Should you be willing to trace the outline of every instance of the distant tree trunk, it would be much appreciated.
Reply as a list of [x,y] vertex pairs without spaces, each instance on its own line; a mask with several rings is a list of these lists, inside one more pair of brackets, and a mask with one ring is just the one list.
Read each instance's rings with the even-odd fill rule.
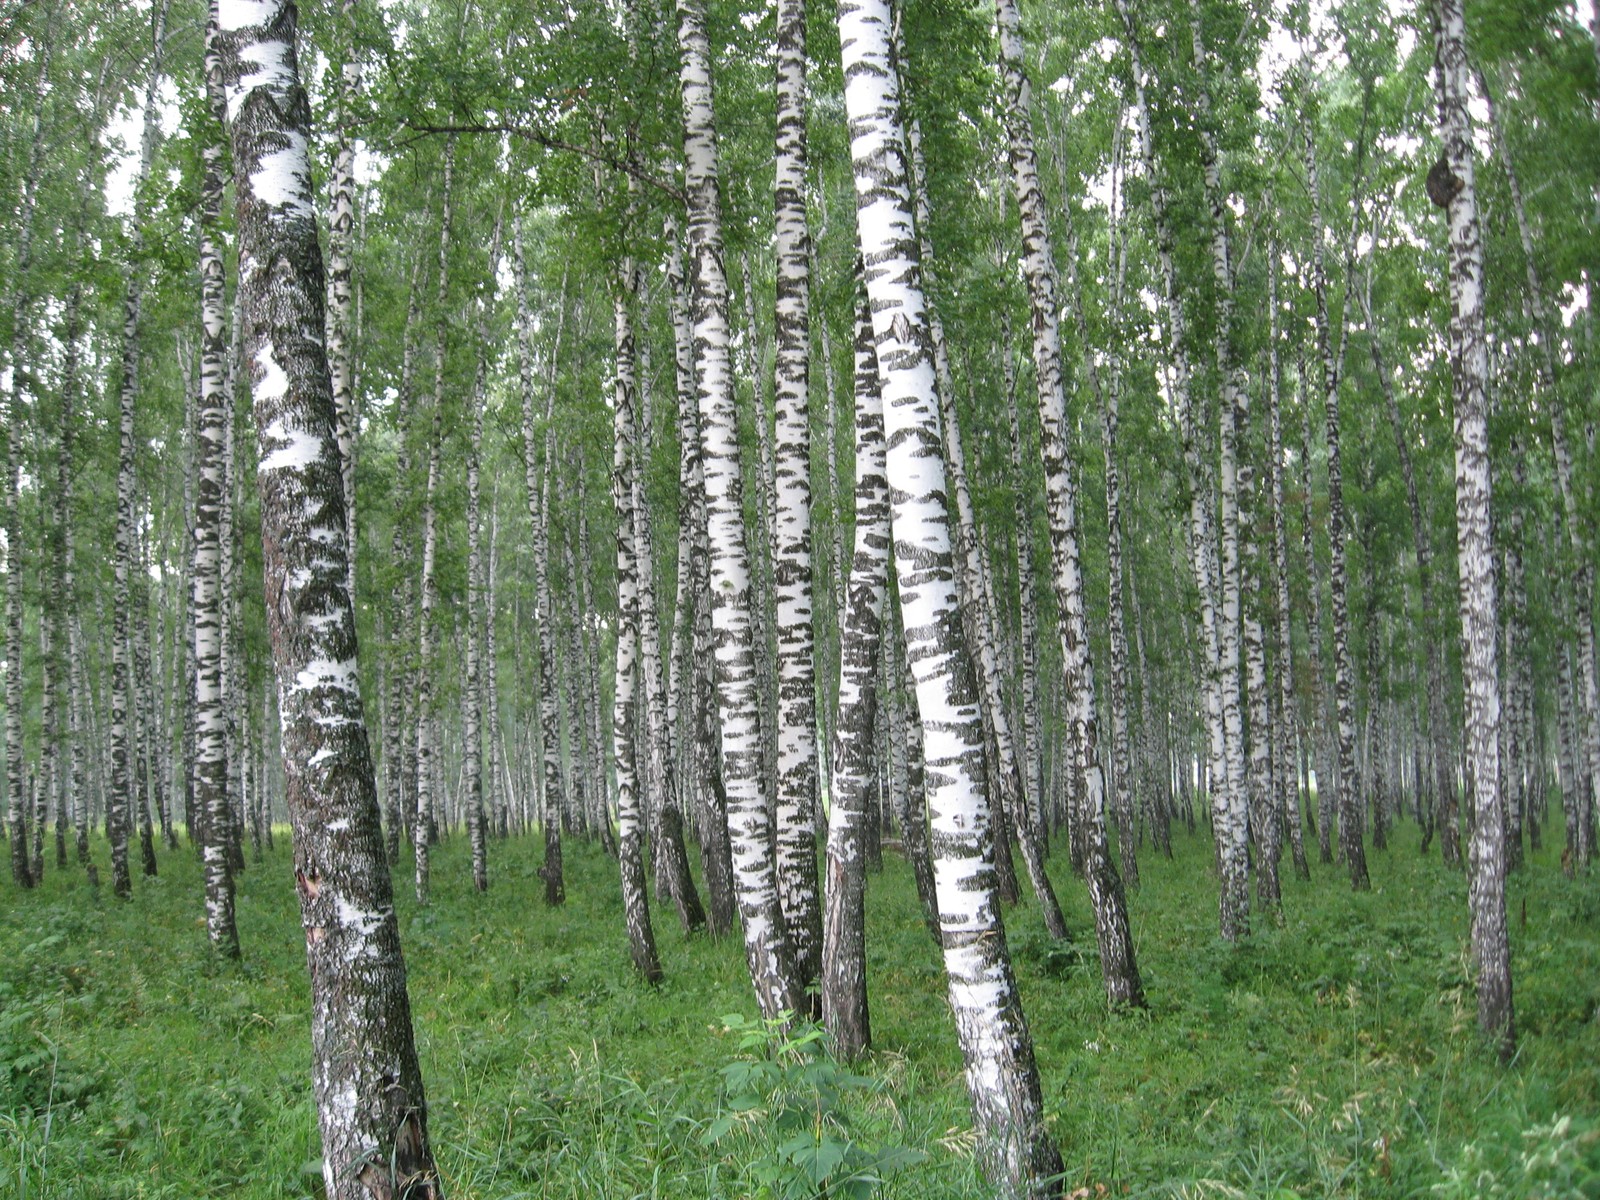
[[[1566,400],[1556,388],[1559,365],[1532,233],[1515,164],[1492,102],[1487,107],[1496,146],[1508,181],[1525,264],[1527,306],[1538,334],[1537,383],[1542,404],[1548,408],[1563,530],[1571,563],[1570,588],[1573,601],[1580,698],[1579,741],[1582,755],[1574,762],[1587,784],[1575,794],[1586,797],[1584,817],[1575,824],[1574,856],[1586,866],[1595,852],[1590,834],[1594,789],[1600,781],[1600,679],[1594,631],[1594,571],[1590,531],[1593,525],[1582,514],[1592,511],[1589,489],[1575,466],[1566,420]],[[1594,16],[1597,62],[1600,66],[1600,15]],[[1491,94],[1481,74],[1479,91],[1488,100]],[[1508,599],[1516,606],[1520,597],[1514,592]],[[1520,843],[1511,850],[1520,856]],[[1518,542],[1514,534],[1510,546]]]
[[436,305],[435,378],[422,523],[422,569],[419,590],[418,621],[418,672],[414,692],[416,699],[416,800],[412,831],[415,862],[416,897],[420,906],[430,902],[430,847],[435,835],[435,766],[436,746],[433,706],[433,687],[435,643],[434,612],[436,604],[437,500],[442,451],[446,369],[449,345],[449,254],[452,219],[455,142],[453,136],[445,143]]
[[481,460],[491,335],[489,316],[493,302],[500,257],[501,218],[497,217],[489,255],[488,296],[480,299],[476,372],[471,399],[471,427],[466,468],[468,558],[466,583],[465,678],[463,688],[463,767],[466,813],[474,889],[480,893],[488,890],[486,817],[483,791],[482,678],[483,670],[481,645],[483,573],[481,518]]
[[882,645],[890,536],[882,405],[870,317],[864,298],[858,302],[855,360],[856,431],[855,540],[845,609],[841,612],[839,701],[830,789],[832,801],[828,831],[821,1001],[823,1018],[840,1058],[853,1059],[868,1050],[871,1040],[865,968],[864,890],[866,797],[874,779],[873,726],[877,703],[876,686]]
[[794,986],[786,928],[778,900],[769,811],[761,786],[762,730],[750,601],[751,572],[745,546],[737,426],[729,367],[728,298],[724,271],[711,72],[703,0],[677,0],[689,218],[688,238],[695,267],[691,275],[693,329],[707,505],[714,646],[721,714],[722,761],[735,882],[743,924],[748,966],[765,1017],[803,1010],[805,998]]
[[996,891],[985,782],[979,700],[963,643],[948,519],[931,344],[910,208],[898,76],[891,51],[891,14],[885,0],[840,0],[838,8],[845,91],[857,188],[857,224],[880,368],[899,593],[923,726],[941,922],[950,1000],[965,1061],[982,1156],[994,1185],[1007,1197],[1045,1196],[1062,1170],[1061,1158],[1044,1124],[1039,1077],[1012,972]]
[[68,764],[65,781],[73,829],[77,862],[95,877],[88,846],[89,786],[84,742],[88,732],[83,711],[85,679],[77,597],[75,484],[78,466],[76,447],[78,420],[82,285],[75,281],[67,300],[60,399],[57,492],[57,523],[59,530],[59,584],[63,605],[61,636],[66,645],[64,674]]
[[1504,1063],[1515,1052],[1515,1029],[1505,904],[1505,854],[1497,738],[1500,704],[1496,657],[1496,596],[1491,531],[1492,505],[1487,423],[1488,354],[1484,326],[1484,257],[1479,223],[1471,126],[1465,20],[1461,0],[1439,0],[1436,25],[1440,120],[1443,156],[1456,193],[1447,208],[1451,310],[1449,337],[1456,457],[1456,514],[1465,707],[1465,741],[1474,816],[1470,854],[1469,895],[1472,947],[1480,1029],[1494,1043]]
[[1076,468],[1068,449],[1055,265],[1033,143],[1031,84],[1024,70],[1020,20],[1015,0],[996,0],[1012,177],[1022,233],[1023,268],[1033,315],[1033,359],[1038,390],[1041,446],[1064,665],[1070,696],[1068,709],[1075,765],[1084,786],[1080,812],[1085,822],[1086,878],[1094,913],[1105,989],[1111,1005],[1141,1007],[1144,1000],[1121,880],[1110,856],[1105,831],[1105,781],[1100,761],[1094,668],[1088,639],[1085,590],[1078,539]]
[[1312,276],[1316,305],[1317,348],[1322,362],[1322,386],[1326,417],[1325,429],[1328,479],[1328,519],[1330,554],[1330,580],[1335,668],[1335,699],[1338,759],[1334,808],[1338,813],[1340,846],[1355,891],[1370,888],[1364,853],[1363,828],[1355,763],[1354,665],[1351,652],[1346,559],[1346,518],[1342,482],[1340,394],[1342,355],[1334,355],[1327,304],[1327,288],[1323,257],[1323,232],[1315,146],[1310,120],[1304,130],[1308,186],[1312,200]]
[[[110,841],[114,894],[123,900],[131,896],[127,845],[133,820],[133,745],[129,714],[132,695],[129,630],[132,601],[133,540],[135,533],[135,410],[139,394],[140,322],[146,268],[142,256],[146,204],[136,201],[130,236],[129,265],[124,295],[119,396],[119,445],[114,572],[110,741],[113,772],[107,808],[108,837]],[[138,198],[148,177],[160,129],[157,93],[165,40],[167,0],[159,0],[153,36],[154,54],[146,87],[143,134],[133,194]]]
[[817,877],[817,777],[815,648],[813,630],[809,404],[808,381],[811,354],[809,306],[809,238],[806,220],[806,0],[779,0],[777,14],[775,249],[777,265],[775,319],[775,437],[776,511],[773,552],[778,668],[778,762],[775,811],[775,846],[780,903],[791,945],[795,985],[804,991],[820,978],[823,928]]
[[[38,882],[30,864],[24,762],[22,638],[23,630],[21,484],[24,449],[22,392],[28,372],[29,297],[27,292],[32,255],[33,223],[37,200],[42,117],[49,85],[48,72],[52,46],[48,38],[38,64],[26,176],[20,181],[21,198],[15,217],[16,244],[10,282],[11,300],[10,388],[0,388],[0,433],[5,445],[3,496],[0,524],[5,536],[5,691],[6,830],[9,841],[13,881],[21,888],[31,888]],[[152,68],[152,84],[159,67],[159,56]],[[143,157],[147,174],[149,152]]]
[[[1249,523],[1244,510],[1249,469],[1242,461],[1242,426],[1248,415],[1248,393],[1238,361],[1234,330],[1235,266],[1216,132],[1211,126],[1210,57],[1201,35],[1198,8],[1190,11],[1191,45],[1198,77],[1196,128],[1200,137],[1205,199],[1209,217],[1216,304],[1215,364],[1221,391],[1218,415],[1218,491],[1220,526],[1215,544],[1219,554],[1218,686],[1221,704],[1224,767],[1214,799],[1218,855],[1222,875],[1220,925],[1223,936],[1231,941],[1249,931],[1249,816],[1244,713],[1245,699],[1241,664],[1244,630],[1241,530]],[[1274,880],[1267,889],[1275,894]]]
[[309,105],[298,79],[294,6],[270,3],[224,7],[217,40],[232,136],[242,277],[238,288],[262,458],[258,470],[267,619],[278,684],[285,789],[294,830],[296,874],[311,979],[314,1088],[322,1137],[324,1186],[330,1200],[436,1200],[440,1193],[426,1134],[426,1112],[358,680],[355,616],[348,585],[341,471],[324,337],[324,285],[308,163]]
[[1277,708],[1274,714],[1276,807],[1280,810],[1287,824],[1296,875],[1303,880],[1311,878],[1304,845],[1297,763],[1299,744],[1296,719],[1292,620],[1284,486],[1281,399],[1282,384],[1280,352],[1282,337],[1277,272],[1278,248],[1275,240],[1269,243],[1269,302],[1270,318],[1268,404],[1268,467],[1273,529],[1273,574],[1275,585],[1275,663],[1278,688]]

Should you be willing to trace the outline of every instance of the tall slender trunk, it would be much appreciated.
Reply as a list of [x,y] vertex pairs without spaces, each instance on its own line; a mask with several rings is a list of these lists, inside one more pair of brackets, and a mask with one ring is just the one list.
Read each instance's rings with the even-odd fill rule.
[[1456,473],[1456,515],[1465,708],[1464,737],[1474,815],[1470,851],[1469,894],[1472,946],[1481,1032],[1495,1043],[1503,1062],[1515,1051],[1515,1028],[1505,903],[1505,856],[1497,737],[1500,703],[1496,656],[1496,598],[1491,529],[1492,502],[1487,425],[1488,354],[1484,326],[1484,257],[1479,221],[1471,127],[1465,20],[1461,0],[1438,0],[1436,29],[1442,158],[1454,196],[1447,205],[1451,312],[1449,325]]
[[806,217],[806,0],[779,0],[777,11],[775,237],[776,272],[774,397],[775,401],[774,464],[776,483],[773,559],[778,667],[778,758],[775,795],[776,857],[780,902],[790,940],[796,986],[805,990],[821,977],[822,917],[817,875],[817,766],[813,606],[808,372],[810,367],[809,240]]
[[[1200,643],[1198,647],[1207,750],[1204,760],[1207,781],[1215,791],[1224,779],[1226,746],[1220,670],[1221,656],[1213,525],[1210,502],[1210,486],[1200,457],[1192,393],[1193,370],[1188,356],[1187,323],[1177,274],[1176,245],[1170,193],[1157,164],[1147,94],[1149,74],[1128,0],[1116,0],[1125,42],[1131,58],[1133,103],[1144,170],[1149,183],[1154,228],[1162,278],[1162,302],[1167,318],[1169,351],[1172,359],[1171,386],[1182,439],[1189,512],[1185,530],[1199,608]],[[1224,886],[1220,897],[1230,910],[1238,892]]]
[[675,226],[666,231],[669,248],[667,273],[671,294],[680,452],[682,461],[680,523],[686,534],[687,557],[680,557],[679,577],[688,581],[688,593],[693,602],[685,637],[687,669],[684,689],[689,712],[691,810],[698,823],[702,872],[709,904],[709,931],[717,938],[733,930],[736,913],[725,792],[722,784],[714,682],[708,661],[711,649],[711,601],[708,593],[710,576],[705,484],[701,453],[700,419],[695,382],[692,328],[684,283],[682,257]]
[[[1198,79],[1196,128],[1200,138],[1205,200],[1209,216],[1216,309],[1215,362],[1221,390],[1218,417],[1218,491],[1220,527],[1215,546],[1220,553],[1220,606],[1218,674],[1224,747],[1224,771],[1213,799],[1222,882],[1221,931],[1229,941],[1249,931],[1249,791],[1247,783],[1242,656],[1245,633],[1241,532],[1250,519],[1243,510],[1248,494],[1249,467],[1240,461],[1243,426],[1248,416],[1248,394],[1234,341],[1235,265],[1216,134],[1211,125],[1210,58],[1202,39],[1198,9],[1190,9],[1191,45]],[[1276,880],[1268,881],[1268,894],[1276,894]]]
[[[633,512],[636,495],[631,476],[640,468],[635,459],[635,387],[631,287],[625,278],[631,267],[623,263],[624,284],[614,292],[615,336],[613,497],[617,515],[617,548],[616,571],[618,605],[613,722],[620,865],[625,919],[634,966],[653,984],[663,978],[650,921],[643,852],[644,815],[640,804],[639,779],[635,748],[640,605]],[[554,823],[546,816],[546,830]]]
[[1281,401],[1282,383],[1280,349],[1282,338],[1277,269],[1279,249],[1275,240],[1269,244],[1269,309],[1270,313],[1267,456],[1273,528],[1273,548],[1275,659],[1278,693],[1273,725],[1276,736],[1274,751],[1274,779],[1278,794],[1274,802],[1286,823],[1297,877],[1309,881],[1310,875],[1304,844],[1298,771],[1300,739],[1296,720],[1292,620],[1284,483]]
[[[1592,805],[1595,786],[1600,780],[1600,667],[1597,662],[1593,600],[1595,581],[1590,532],[1593,523],[1582,515],[1592,511],[1590,491],[1581,472],[1576,470],[1567,425],[1566,400],[1557,390],[1556,382],[1560,369],[1534,243],[1518,174],[1486,82],[1480,74],[1480,91],[1486,100],[1495,143],[1509,186],[1525,264],[1527,309],[1537,332],[1536,379],[1543,406],[1548,409],[1563,531],[1570,563],[1569,574],[1573,605],[1580,704],[1579,739],[1582,754],[1576,762],[1586,783],[1581,793],[1589,797],[1585,805]],[[1589,832],[1593,812],[1586,812],[1576,828],[1575,856],[1586,866],[1595,852]],[[1594,17],[1596,54],[1600,60],[1600,17]]]
[[1333,806],[1336,790],[1333,778],[1338,766],[1328,758],[1328,710],[1324,661],[1322,589],[1315,542],[1311,407],[1305,364],[1301,359],[1297,376],[1300,381],[1301,418],[1300,455],[1302,470],[1302,550],[1306,561],[1307,581],[1311,604],[1307,615],[1310,687],[1309,714],[1305,720],[1309,754],[1308,780],[1314,774],[1317,800],[1316,835],[1318,839],[1319,861],[1324,864],[1333,863],[1332,836],[1335,821]]
[[1020,20],[1015,0],[996,0],[1004,97],[1014,191],[1022,230],[1023,267],[1033,315],[1033,359],[1038,390],[1041,447],[1052,548],[1053,578],[1057,598],[1075,766],[1084,785],[1080,811],[1085,822],[1086,874],[1094,916],[1106,993],[1112,1005],[1143,1006],[1143,994],[1121,880],[1110,856],[1105,831],[1105,783],[1098,744],[1095,675],[1089,644],[1084,581],[1078,539],[1078,489],[1075,467],[1068,448],[1056,274],[1033,140],[1031,84],[1024,70]]
[[864,910],[866,801],[874,773],[873,732],[884,621],[890,538],[882,404],[870,317],[863,297],[858,303],[855,361],[856,430],[855,451],[855,535],[846,605],[841,614],[839,704],[831,774],[821,999],[823,1019],[841,1058],[856,1058],[871,1045],[866,979]]
[[244,4],[229,0],[220,10],[218,43],[235,163],[241,276],[239,290],[261,459],[258,471],[267,619],[277,676],[285,792],[294,832],[296,877],[311,980],[313,1079],[323,1145],[323,1181],[329,1200],[435,1200],[440,1195],[426,1133],[426,1112],[359,684],[355,615],[349,591],[341,471],[324,337],[324,289],[307,160],[309,106],[297,74],[295,8],[289,3]]
[[488,889],[486,820],[483,794],[482,629],[483,561],[481,523],[481,461],[485,407],[488,402],[487,389],[491,330],[489,320],[499,265],[502,218],[497,216],[489,254],[489,294],[479,300],[477,363],[471,401],[471,425],[466,468],[468,557],[466,579],[465,648],[465,672],[463,702],[463,768],[466,815],[474,889],[481,893]]
[[145,94],[145,110],[139,165],[134,184],[135,210],[130,232],[129,269],[124,293],[119,396],[119,444],[114,572],[110,738],[113,771],[107,809],[114,893],[124,900],[132,895],[128,866],[128,844],[133,818],[133,749],[129,710],[132,697],[129,627],[131,617],[133,540],[135,533],[135,412],[140,389],[140,322],[146,268],[142,256],[146,205],[137,199],[148,177],[160,131],[157,93],[165,41],[167,0],[158,0],[153,38],[154,51]]
[[741,912],[748,965],[761,1010],[769,1018],[802,1010],[806,999],[794,985],[786,927],[779,902],[768,806],[761,787],[763,743],[751,608],[751,573],[744,539],[742,486],[729,354],[728,289],[724,271],[712,79],[703,0],[677,0],[690,254],[693,332],[707,510],[714,645],[721,718],[722,762],[735,884]]
[[898,74],[891,49],[891,14],[886,0],[840,0],[837,9],[857,196],[857,223],[880,371],[899,596],[922,720],[941,925],[949,991],[980,1140],[980,1152],[994,1184],[1005,1197],[1045,1196],[1062,1170],[1061,1157],[1044,1124],[1041,1090],[1029,1032],[1013,977],[996,890],[984,768],[979,699],[963,643],[950,532],[943,500],[946,490],[931,340],[910,203]]
[[357,439],[359,427],[354,378],[355,370],[352,319],[352,277],[355,236],[355,147],[352,133],[351,106],[358,100],[362,82],[355,41],[355,0],[340,0],[337,42],[342,59],[338,84],[334,85],[334,109],[331,120],[335,144],[330,184],[331,210],[329,223],[327,344],[337,422],[349,552],[349,590],[352,597],[356,595],[357,534],[355,484]]
[[435,374],[422,524],[422,560],[418,609],[418,672],[414,691],[416,699],[416,800],[412,828],[417,902],[425,906],[430,900],[430,846],[435,836],[435,760],[437,752],[433,708],[433,694],[435,641],[434,612],[437,602],[436,564],[437,542],[437,499],[443,439],[443,412],[446,396],[446,370],[449,348],[449,254],[452,219],[455,142],[453,136],[445,143],[436,301]]
[[[33,225],[37,199],[42,116],[47,94],[51,39],[47,37],[38,67],[27,170],[20,183],[20,199],[15,215],[17,239],[11,277],[12,337],[9,349],[11,387],[0,389],[0,435],[4,440],[4,478],[0,500],[0,528],[5,534],[6,577],[4,599],[6,818],[13,880],[21,888],[31,888],[37,882],[29,860],[28,825],[24,785],[22,533],[20,515],[23,448],[22,393],[27,376],[29,315],[28,278],[31,269]],[[146,175],[153,142],[143,153],[143,171],[136,179],[136,186]],[[151,79],[152,90],[160,61],[158,48]],[[151,116],[147,98],[146,136],[150,138]]]
[[1334,808],[1338,814],[1340,845],[1355,891],[1370,888],[1364,853],[1363,828],[1355,762],[1354,664],[1351,649],[1348,604],[1346,516],[1342,482],[1340,364],[1334,352],[1327,301],[1327,286],[1323,255],[1323,230],[1314,135],[1309,119],[1304,129],[1307,178],[1312,200],[1312,276],[1316,307],[1316,333],[1324,401],[1330,559],[1330,591],[1335,672],[1335,702],[1338,760]]

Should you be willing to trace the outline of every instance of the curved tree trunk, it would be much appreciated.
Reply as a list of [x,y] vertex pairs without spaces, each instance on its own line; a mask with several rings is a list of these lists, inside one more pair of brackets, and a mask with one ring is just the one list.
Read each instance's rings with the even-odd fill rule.
[[324,348],[324,285],[307,161],[309,106],[297,75],[295,9],[290,3],[229,4],[222,7],[218,41],[232,137],[242,273],[239,294],[262,459],[258,469],[267,617],[277,677],[286,796],[294,831],[296,876],[311,979],[314,1088],[323,1143],[324,1183],[329,1200],[426,1200],[440,1195],[426,1135],[426,1112],[359,686],[355,615],[348,587],[342,484],[329,373]]

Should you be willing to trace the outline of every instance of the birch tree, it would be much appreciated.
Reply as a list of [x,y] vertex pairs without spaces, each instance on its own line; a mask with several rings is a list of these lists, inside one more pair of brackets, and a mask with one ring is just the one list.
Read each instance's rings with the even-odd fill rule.
[[427,1136],[427,1116],[360,691],[354,607],[348,589],[346,528],[331,381],[324,346],[324,280],[314,212],[309,159],[309,104],[299,80],[295,7],[279,0],[223,0],[218,9],[218,47],[234,161],[245,358],[262,455],[258,469],[267,616],[278,691],[285,792],[294,833],[295,876],[311,978],[313,1082],[323,1147],[323,1183],[330,1200],[434,1200],[440,1193]]
[[886,0],[839,0],[838,18],[857,201],[857,225],[880,373],[899,598],[922,720],[943,947],[949,989],[983,1156],[994,1184],[1005,1197],[1046,1196],[1063,1166],[1046,1128],[1032,1041],[1015,986],[996,891],[978,697],[963,644],[951,539],[943,501],[946,489],[930,338],[909,191],[898,73],[891,51],[891,14]]

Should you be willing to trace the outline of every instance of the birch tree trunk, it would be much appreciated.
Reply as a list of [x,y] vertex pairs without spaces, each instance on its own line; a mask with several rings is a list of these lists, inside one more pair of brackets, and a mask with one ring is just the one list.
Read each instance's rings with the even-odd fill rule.
[[1465,707],[1465,745],[1475,818],[1470,849],[1469,896],[1472,947],[1480,1029],[1495,1045],[1504,1063],[1515,1051],[1515,1029],[1505,904],[1505,857],[1498,751],[1500,708],[1496,637],[1496,596],[1491,533],[1491,490],[1487,422],[1488,353],[1484,327],[1484,259],[1476,197],[1474,157],[1468,103],[1470,93],[1464,12],[1460,0],[1439,0],[1436,27],[1442,157],[1456,193],[1447,208],[1451,310],[1449,333],[1456,471],[1456,516]]
[[671,291],[678,404],[682,496],[679,520],[687,535],[688,557],[679,559],[680,578],[686,578],[693,604],[686,636],[688,665],[685,687],[689,710],[691,805],[699,828],[702,872],[709,903],[708,919],[711,935],[718,938],[733,930],[736,913],[725,792],[722,780],[714,682],[711,667],[711,606],[705,480],[701,454],[700,418],[695,384],[693,335],[683,277],[682,257],[675,226],[668,226],[668,281]]
[[313,1079],[323,1145],[323,1179],[329,1200],[434,1200],[440,1193],[427,1139],[425,1106],[359,686],[355,615],[348,585],[341,471],[324,337],[324,287],[308,161],[309,104],[299,83],[294,6],[272,0],[227,0],[220,6],[218,43],[235,167],[245,345],[262,456],[258,469],[267,617],[277,677],[285,790],[294,831],[296,876],[311,980]]
[[448,265],[452,218],[455,142],[453,136],[445,143],[436,305],[435,378],[422,523],[422,562],[418,610],[418,671],[414,693],[416,697],[416,801],[412,827],[416,895],[419,905],[428,905],[430,894],[430,848],[435,836],[435,762],[437,750],[433,706],[433,686],[436,631],[434,612],[437,602],[436,564],[437,542],[437,497],[441,462],[447,362],[449,347],[449,274]]
[[845,608],[841,611],[839,701],[830,789],[832,804],[828,829],[821,1002],[824,1022],[841,1058],[852,1059],[868,1050],[871,1040],[865,969],[864,891],[866,798],[874,775],[873,735],[890,543],[889,513],[882,408],[870,315],[863,300],[859,302],[855,343],[855,541]]
[[343,59],[335,94],[332,122],[335,145],[330,189],[332,199],[329,228],[328,295],[328,352],[337,421],[349,551],[349,590],[352,597],[356,595],[357,538],[355,484],[356,445],[359,424],[354,383],[355,366],[352,339],[352,272],[354,251],[355,155],[350,108],[361,90],[361,73],[355,45],[355,0],[340,0],[338,39]]
[[1088,637],[1085,591],[1078,540],[1076,471],[1068,446],[1055,267],[1033,141],[1031,84],[1024,70],[1020,20],[1015,0],[996,0],[1004,97],[1014,191],[1022,230],[1023,269],[1033,314],[1033,359],[1038,390],[1041,447],[1052,548],[1053,578],[1057,598],[1075,764],[1084,788],[1080,811],[1085,822],[1086,876],[1095,917],[1104,984],[1111,1005],[1143,1007],[1142,984],[1132,941],[1121,880],[1110,857],[1105,831],[1105,780],[1099,757],[1095,678]]
[[204,120],[208,137],[202,152],[202,187],[200,221],[201,332],[192,592],[194,640],[192,693],[195,713],[195,752],[192,765],[197,809],[203,820],[201,841],[205,885],[207,933],[214,951],[229,959],[240,957],[234,910],[234,880],[222,834],[228,823],[225,697],[223,693],[221,623],[222,586],[221,533],[227,403],[225,282],[221,222],[224,194],[223,159],[226,113],[217,25],[213,18],[206,29],[205,71],[208,102]]
[[691,304],[710,555],[710,588],[722,747],[722,766],[735,886],[741,914],[748,966],[763,1014],[769,1019],[805,1008],[805,996],[794,984],[786,928],[779,902],[768,806],[761,786],[763,745],[751,610],[751,573],[744,539],[742,487],[729,355],[728,290],[724,271],[712,79],[703,0],[678,0],[680,71],[685,131],[685,183],[688,196],[688,240],[692,262]]
[[1327,287],[1323,256],[1323,228],[1314,137],[1309,119],[1304,129],[1307,184],[1312,200],[1312,275],[1316,306],[1317,347],[1321,359],[1327,465],[1330,582],[1335,670],[1335,701],[1338,759],[1334,808],[1338,813],[1340,846],[1355,891],[1370,888],[1364,853],[1363,826],[1355,763],[1354,665],[1351,651],[1348,603],[1346,518],[1342,482],[1340,363],[1333,349],[1327,302]]
[[1284,483],[1281,407],[1281,312],[1278,295],[1278,247],[1275,240],[1269,244],[1269,304],[1270,316],[1268,406],[1268,468],[1273,528],[1273,574],[1275,585],[1275,664],[1278,687],[1277,708],[1273,718],[1276,798],[1275,805],[1286,821],[1296,875],[1303,880],[1311,878],[1304,846],[1301,810],[1302,797],[1298,783],[1299,736],[1296,719],[1292,622]]
[[[628,306],[630,288],[623,286],[614,293],[615,370],[614,375],[614,445],[612,489],[618,524],[616,571],[618,606],[613,722],[613,746],[616,776],[619,855],[625,919],[634,967],[653,985],[663,977],[651,927],[643,852],[644,815],[641,810],[635,736],[639,642],[639,596],[633,514],[636,495],[631,476],[636,469],[634,404],[635,390],[632,318]],[[560,825],[545,814],[547,856],[551,829]],[[623,264],[624,278],[631,268]]]
[[808,377],[810,362],[809,274],[810,251],[806,212],[806,0],[779,0],[777,12],[775,238],[776,267],[774,460],[776,493],[773,551],[778,671],[778,752],[775,815],[779,897],[791,945],[795,985],[805,990],[821,977],[822,918],[817,876],[817,781],[815,648],[813,630],[809,404]]
[[134,180],[135,209],[130,232],[129,271],[124,291],[119,394],[119,444],[112,631],[110,741],[112,766],[107,808],[107,829],[110,842],[114,895],[125,900],[132,895],[128,864],[128,844],[133,818],[133,742],[129,726],[132,692],[129,631],[131,615],[133,538],[135,534],[135,413],[140,387],[140,320],[146,268],[142,254],[146,205],[138,199],[148,177],[160,131],[157,89],[162,68],[167,12],[166,0],[158,0],[153,39],[153,56],[147,81],[139,166]]
[[966,1064],[982,1155],[993,1183],[1004,1197],[1046,1196],[1063,1165],[1046,1127],[1032,1044],[1012,973],[996,892],[978,698],[962,639],[951,539],[943,502],[946,492],[931,346],[910,202],[897,71],[891,53],[891,14],[886,0],[840,0],[837,10],[857,194],[857,223],[880,371],[899,596],[922,720],[941,925],[950,999]]

